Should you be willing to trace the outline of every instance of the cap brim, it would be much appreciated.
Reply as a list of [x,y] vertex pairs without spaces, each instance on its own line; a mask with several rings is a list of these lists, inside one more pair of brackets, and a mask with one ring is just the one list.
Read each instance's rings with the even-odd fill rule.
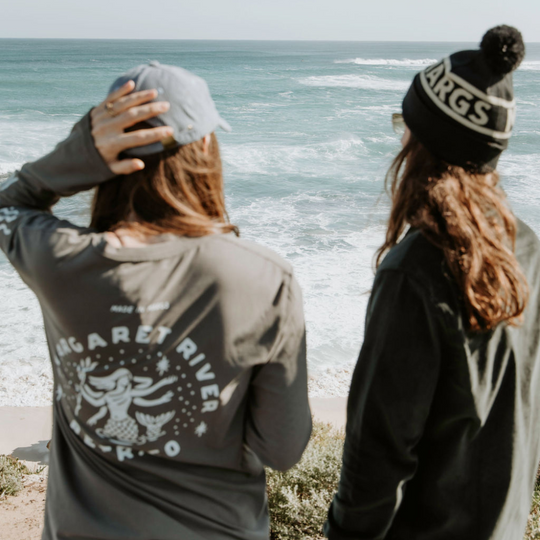
[[228,122],[226,121],[221,117],[219,117],[218,126],[219,127],[223,130],[227,132],[231,132],[232,130],[232,129]]
[[[152,144],[140,147],[131,148],[123,151],[120,157],[129,157],[134,158],[141,157],[141,158],[160,153],[165,151],[165,148],[161,142],[157,142]],[[232,129],[228,122],[221,117],[218,117],[218,127],[227,132],[231,132]],[[182,146],[182,143],[177,143],[176,147]]]
[[131,148],[126,150],[121,153],[120,157],[126,156],[127,157],[146,157],[154,154],[158,154],[165,151],[165,148],[161,142],[157,142],[152,144],[140,147]]

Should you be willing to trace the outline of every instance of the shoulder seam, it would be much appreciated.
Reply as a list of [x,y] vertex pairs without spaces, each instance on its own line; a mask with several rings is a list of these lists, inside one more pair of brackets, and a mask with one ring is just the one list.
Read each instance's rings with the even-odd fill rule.
[[[276,261],[254,250],[250,249],[246,246],[242,244],[235,244],[234,245],[241,249],[250,253],[273,264],[275,266],[279,268],[285,273],[292,276],[294,272],[293,273],[292,265],[286,261],[285,262],[291,267],[289,269],[280,264]],[[231,241],[224,235],[215,235],[214,239],[227,242]]]

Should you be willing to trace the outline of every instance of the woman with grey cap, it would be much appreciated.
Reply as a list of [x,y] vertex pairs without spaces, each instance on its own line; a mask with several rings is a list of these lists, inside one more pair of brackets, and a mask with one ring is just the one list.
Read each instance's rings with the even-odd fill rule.
[[[129,71],[113,84],[109,97],[77,123],[69,137],[44,158],[25,165],[0,189],[0,247],[40,301],[54,374],[54,422],[43,540],[71,539],[115,540],[149,540],[268,539],[269,527],[264,466],[287,470],[299,460],[311,432],[311,419],[307,396],[305,333],[301,293],[290,266],[273,252],[237,237],[238,229],[228,221],[224,200],[222,171],[215,128],[229,126],[218,114],[205,82],[188,71],[154,62]],[[95,188],[90,228],[81,228],[52,216],[50,209],[60,197]]]
[[378,268],[367,312],[365,339],[351,384],[341,480],[324,529],[328,539],[506,540],[523,538],[540,454],[540,245],[534,233],[513,215],[498,184],[497,162],[511,135],[515,117],[512,74],[524,57],[524,43],[517,29],[501,25],[488,31],[479,50],[460,51],[418,73],[403,102],[403,115],[394,116],[394,124],[404,124],[403,147],[389,171],[392,205],[385,242],[377,254]]

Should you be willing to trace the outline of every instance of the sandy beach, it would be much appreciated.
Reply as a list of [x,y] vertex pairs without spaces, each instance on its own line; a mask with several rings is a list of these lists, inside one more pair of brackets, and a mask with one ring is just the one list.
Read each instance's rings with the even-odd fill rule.
[[[25,487],[17,496],[0,499],[0,540],[40,540],[45,500],[48,453],[46,445],[50,438],[52,426],[52,407],[0,407],[0,454],[11,455],[25,461],[30,470],[39,473],[30,475],[25,478]],[[311,398],[310,402],[314,418],[320,421],[333,424],[337,428],[344,428],[346,417],[346,398]]]
[[47,468],[39,466],[32,462],[27,462],[27,466],[32,470],[39,471],[38,474],[32,474],[25,477],[24,482],[24,488],[18,495],[0,499],[0,540],[40,540],[43,523],[47,477]]

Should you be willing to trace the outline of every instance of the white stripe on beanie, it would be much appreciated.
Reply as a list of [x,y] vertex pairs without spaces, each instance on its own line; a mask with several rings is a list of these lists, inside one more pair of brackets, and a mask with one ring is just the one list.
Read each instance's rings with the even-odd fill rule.
[[[424,90],[434,104],[448,116],[469,129],[496,139],[510,139],[515,118],[516,105],[515,100],[509,101],[499,97],[487,95],[483,92],[451,71],[452,67],[450,57],[420,73],[420,80]],[[485,127],[490,118],[487,114],[494,106],[499,107],[506,111],[507,119],[504,132],[495,130]]]

